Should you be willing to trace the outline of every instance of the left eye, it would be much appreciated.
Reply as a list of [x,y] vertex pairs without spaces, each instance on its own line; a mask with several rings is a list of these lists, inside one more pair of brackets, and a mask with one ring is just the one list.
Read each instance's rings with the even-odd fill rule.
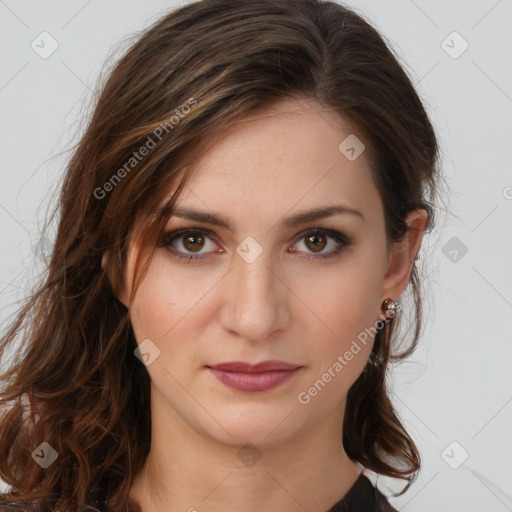
[[[202,258],[206,254],[214,251],[217,246],[212,240],[216,238],[212,233],[207,230],[197,229],[188,229],[172,232],[165,234],[161,241],[158,245],[169,249],[172,255],[178,259],[189,260]],[[304,257],[316,259],[332,257],[340,253],[344,247],[351,245],[351,239],[345,235],[336,231],[323,229],[314,229],[302,233],[296,237],[297,242],[295,242],[291,251],[292,253],[303,252],[310,252]],[[296,249],[299,244],[303,243],[306,249],[305,251]]]
[[323,251],[328,245],[335,246],[330,249],[336,249],[340,244],[333,243],[329,244],[329,239],[333,239],[335,237],[320,231],[314,231],[301,236],[298,243],[303,243],[306,248],[310,250],[314,253],[318,253]]

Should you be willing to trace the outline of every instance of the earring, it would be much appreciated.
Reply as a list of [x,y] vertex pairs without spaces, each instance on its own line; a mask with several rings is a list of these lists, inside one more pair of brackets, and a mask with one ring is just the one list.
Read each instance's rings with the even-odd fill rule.
[[392,298],[388,297],[382,302],[381,309],[384,313],[388,313],[389,311],[393,311],[395,314],[398,309],[399,303],[398,301],[394,301]]

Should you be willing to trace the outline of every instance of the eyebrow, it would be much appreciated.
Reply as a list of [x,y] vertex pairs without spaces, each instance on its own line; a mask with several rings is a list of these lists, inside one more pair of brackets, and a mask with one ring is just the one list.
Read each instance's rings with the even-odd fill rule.
[[[364,215],[359,211],[345,205],[333,205],[300,212],[284,219],[281,223],[286,227],[295,227],[305,223],[337,215],[351,215],[365,221]],[[172,216],[226,228],[233,232],[233,225],[230,219],[222,216],[210,213],[179,206],[173,210]]]

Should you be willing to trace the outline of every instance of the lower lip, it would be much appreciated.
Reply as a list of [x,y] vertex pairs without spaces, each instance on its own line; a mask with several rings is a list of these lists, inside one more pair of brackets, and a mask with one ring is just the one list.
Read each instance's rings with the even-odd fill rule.
[[236,372],[219,370],[214,368],[208,368],[220,381],[229,387],[242,391],[251,392],[264,391],[272,389],[278,386],[291,378],[299,371],[301,367],[291,370],[270,371],[258,373]]

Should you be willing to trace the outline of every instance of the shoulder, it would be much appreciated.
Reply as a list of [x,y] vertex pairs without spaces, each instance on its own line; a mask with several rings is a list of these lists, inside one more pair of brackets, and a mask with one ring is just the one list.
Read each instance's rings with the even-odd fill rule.
[[387,499],[372,483],[365,475],[361,473],[358,479],[343,498],[331,508],[330,512],[397,512],[397,510],[391,506]]

